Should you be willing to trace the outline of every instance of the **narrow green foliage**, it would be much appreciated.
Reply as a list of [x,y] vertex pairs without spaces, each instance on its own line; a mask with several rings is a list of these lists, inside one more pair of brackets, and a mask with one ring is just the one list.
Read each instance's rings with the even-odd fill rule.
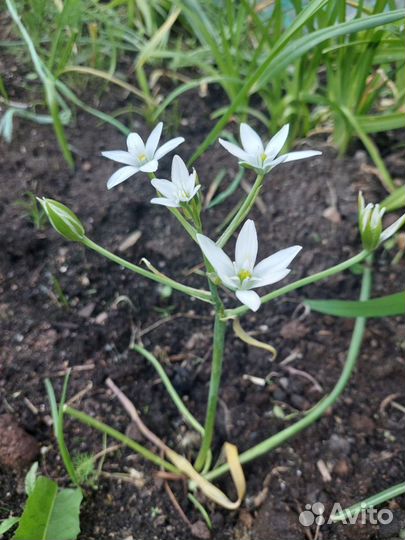
[[14,516],[12,516],[1,521],[0,526],[0,535],[3,535],[10,530],[16,525],[19,523],[20,517]]
[[365,301],[351,301],[329,300],[305,300],[305,305],[309,306],[314,311],[321,313],[339,317],[354,318],[359,316],[368,318],[372,317],[377,318],[391,316],[405,315],[405,291],[394,294]]
[[30,219],[34,226],[38,230],[42,230],[44,227],[47,220],[46,212],[39,203],[36,197],[32,192],[28,191],[25,195],[25,199],[20,199],[15,201],[15,205],[21,207],[24,211],[26,216]]
[[401,483],[391,487],[355,504],[339,513],[332,515],[331,518],[333,522],[338,522],[359,514],[366,509],[372,508],[402,495],[405,493],[405,482]]

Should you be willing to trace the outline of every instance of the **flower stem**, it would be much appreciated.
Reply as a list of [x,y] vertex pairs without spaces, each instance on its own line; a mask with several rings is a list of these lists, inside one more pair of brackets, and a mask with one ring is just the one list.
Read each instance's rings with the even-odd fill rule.
[[83,423],[121,442],[148,460],[170,472],[179,473],[178,469],[173,465],[155,454],[132,439],[104,423],[80,411],[69,406],[65,405],[64,410],[65,413]]
[[[297,289],[324,279],[339,273],[363,261],[368,256],[369,252],[364,250],[347,260],[327,269],[296,281],[269,293],[261,298],[261,303],[263,304]],[[225,319],[231,319],[243,316],[251,310],[245,306],[241,306],[234,309],[225,310]]]
[[134,343],[130,348],[141,355],[150,362],[159,375],[164,385],[172,400],[181,414],[188,424],[203,436],[204,434],[204,428],[192,414],[188,409],[173,386],[170,380],[162,366],[155,356],[148,351],[143,347]]
[[195,469],[200,472],[205,464],[210,450],[214,432],[217,408],[220,383],[221,379],[224,349],[226,323],[223,319],[223,306],[218,294],[216,286],[210,282],[211,291],[216,305],[216,309],[214,325],[213,347],[211,371],[208,400],[204,430],[204,434],[201,447],[195,463]]
[[[362,317],[356,319],[349,349],[344,367],[339,379],[332,391],[316,405],[300,420],[255,446],[242,453],[239,457],[242,464],[253,460],[281,445],[321,418],[325,413],[338,399],[347,385],[355,367],[360,351],[364,335],[366,322],[366,318]],[[360,297],[362,301],[369,299],[371,288],[372,278],[372,271],[370,265],[366,265],[363,272],[363,276]],[[205,478],[210,481],[226,473],[229,469],[229,465],[225,464],[214,469],[206,474]],[[369,260],[371,264],[371,255]]]
[[118,256],[89,239],[86,237],[81,241],[85,246],[95,251],[110,260],[140,275],[156,282],[168,285],[174,289],[195,298],[212,304],[211,294],[207,291],[196,289],[182,284],[162,274],[157,274],[145,269],[126,260]]
[[234,217],[226,229],[218,240],[216,244],[220,247],[224,246],[247,216],[252,208],[258,196],[262,186],[263,185],[264,175],[258,175],[251,190]]
[[405,493],[405,481],[395,485],[355,504],[346,509],[331,516],[331,521],[336,522],[343,521],[352,516],[356,516],[366,509],[372,508],[382,503],[402,495]]

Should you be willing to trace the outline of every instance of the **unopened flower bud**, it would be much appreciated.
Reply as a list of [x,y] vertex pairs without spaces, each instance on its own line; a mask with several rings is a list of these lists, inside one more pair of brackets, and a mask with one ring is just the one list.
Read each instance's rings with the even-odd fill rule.
[[363,196],[361,192],[359,192],[358,203],[358,217],[359,227],[363,245],[364,248],[369,251],[376,249],[380,242],[382,230],[382,218],[385,212],[385,208],[380,208],[379,204],[375,204],[370,203],[366,205],[365,204]]
[[53,228],[66,239],[79,242],[83,240],[85,236],[85,231],[83,226],[78,217],[67,207],[59,202],[52,199],[44,198],[38,200],[41,204]]

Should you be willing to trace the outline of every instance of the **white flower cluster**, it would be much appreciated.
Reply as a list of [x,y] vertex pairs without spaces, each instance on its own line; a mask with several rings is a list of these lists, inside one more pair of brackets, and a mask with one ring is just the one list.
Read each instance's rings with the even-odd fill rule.
[[[301,249],[301,246],[293,246],[279,251],[256,264],[258,245],[256,229],[253,220],[246,220],[236,241],[235,258],[234,262],[210,239],[202,234],[197,234],[196,239],[202,251],[224,286],[235,292],[238,299],[255,312],[261,304],[260,297],[253,289],[272,284],[284,278],[291,270],[287,267]],[[181,156],[175,155],[172,161],[171,180],[154,177],[153,173],[158,169],[158,160],[185,141],[182,137],[173,138],[159,147],[163,125],[161,121],[152,131],[145,144],[138,133],[131,133],[127,139],[127,151],[106,151],[101,155],[125,165],[119,169],[109,178],[107,185],[109,189],[123,182],[138,172],[149,173],[152,177],[152,184],[156,189],[158,196],[152,199],[152,203],[174,208],[178,208],[191,202],[201,188],[195,169],[190,174]],[[241,123],[240,130],[241,147],[219,138],[220,144],[233,155],[239,158],[240,165],[253,169],[260,175],[266,174],[278,164],[319,155],[321,152],[312,150],[286,153],[278,156],[288,137],[289,126],[285,125],[265,146],[257,133],[247,124]]]

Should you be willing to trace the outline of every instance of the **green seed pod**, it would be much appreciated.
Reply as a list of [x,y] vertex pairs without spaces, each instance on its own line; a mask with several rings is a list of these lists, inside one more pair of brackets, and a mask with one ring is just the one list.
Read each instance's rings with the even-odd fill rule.
[[59,202],[52,199],[44,198],[37,198],[41,204],[53,228],[67,240],[81,242],[85,236],[85,231],[83,225],[75,214],[67,207]]

